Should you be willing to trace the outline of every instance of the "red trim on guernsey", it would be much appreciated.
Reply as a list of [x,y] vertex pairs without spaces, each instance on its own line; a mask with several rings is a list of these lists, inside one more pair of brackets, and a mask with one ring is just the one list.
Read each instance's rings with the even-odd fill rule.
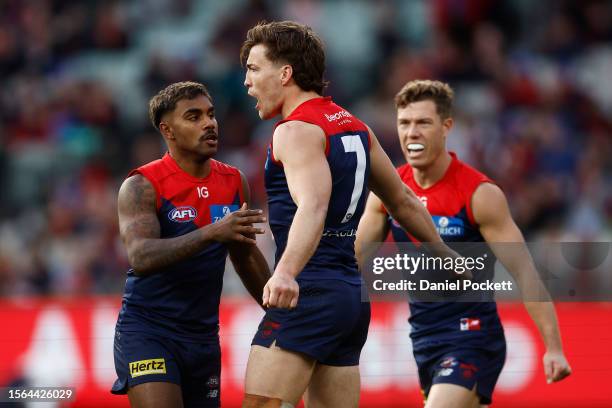
[[[290,121],[299,121],[311,124],[321,128],[325,136],[325,152],[326,158],[329,154],[331,144],[328,139],[332,135],[336,135],[348,130],[342,125],[338,125],[338,122],[322,116],[325,115],[338,113],[338,109],[347,112],[340,106],[335,104],[329,96],[327,97],[319,97],[307,100],[299,105],[285,118],[276,123],[274,129],[280,125]],[[367,127],[357,117],[350,115],[351,131],[366,131],[368,135],[369,151],[371,150],[371,136]],[[271,153],[270,157],[275,164],[283,165],[273,157],[273,142],[270,143]]]
[[154,187],[156,192],[156,210],[160,211],[161,205],[162,189],[164,194],[168,193],[168,186],[165,181],[167,177],[175,177],[174,181],[170,184],[176,186],[182,182],[186,182],[197,185],[203,185],[211,183],[216,178],[214,174],[221,176],[237,176],[238,181],[238,185],[235,190],[242,194],[241,199],[244,199],[244,193],[242,190],[242,183],[239,170],[234,167],[210,158],[210,172],[206,177],[200,178],[191,175],[184,171],[167,152],[162,158],[149,163],[131,171],[128,175],[140,174],[150,181]]

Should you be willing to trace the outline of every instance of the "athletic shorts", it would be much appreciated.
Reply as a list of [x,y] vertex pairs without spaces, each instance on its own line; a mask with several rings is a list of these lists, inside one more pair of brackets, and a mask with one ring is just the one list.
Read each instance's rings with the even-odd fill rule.
[[459,385],[471,390],[476,386],[476,392],[480,399],[480,404],[491,404],[493,391],[504,364],[506,355],[506,344],[503,332],[486,336],[480,341],[473,343],[468,341],[451,344],[440,343],[414,349],[414,354],[417,364],[420,384],[425,397],[429,394],[432,385],[444,383]]
[[370,302],[362,302],[361,295],[362,286],[338,280],[325,280],[323,281],[299,281],[300,290],[297,308],[292,310],[272,308],[268,309],[251,344],[269,348],[273,343],[283,349],[304,354],[325,365],[336,366],[353,366],[359,364],[360,354],[366,340],[370,318]]
[[129,387],[148,382],[169,382],[181,385],[184,407],[220,407],[220,384],[221,356],[219,344],[204,344],[193,342],[185,342],[141,332],[122,332],[116,331],[114,342],[114,359],[116,372],[118,377],[110,391],[115,394],[126,394]]

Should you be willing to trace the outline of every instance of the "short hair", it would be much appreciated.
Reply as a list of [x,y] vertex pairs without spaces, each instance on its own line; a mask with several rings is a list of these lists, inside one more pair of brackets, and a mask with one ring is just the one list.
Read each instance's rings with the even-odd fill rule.
[[452,109],[454,93],[451,87],[446,83],[438,81],[426,80],[414,80],[405,84],[395,97],[395,104],[397,109],[404,108],[410,103],[428,100],[433,101],[436,107],[436,111],[442,119],[449,118],[452,114]]
[[250,51],[255,45],[262,44],[267,48],[266,57],[275,63],[280,61],[290,64],[293,69],[293,79],[300,88],[305,91],[312,91],[322,94],[328,82],[324,80],[325,62],[325,54],[323,42],[313,30],[308,26],[291,21],[283,21],[279,22],[260,22],[249,30],[240,52],[241,64],[245,65]]
[[154,127],[159,130],[159,126],[162,117],[165,113],[173,111],[176,107],[177,102],[184,99],[193,99],[199,96],[206,96],[212,103],[212,98],[205,85],[197,82],[185,81],[171,84],[157,93],[149,102],[149,117]]

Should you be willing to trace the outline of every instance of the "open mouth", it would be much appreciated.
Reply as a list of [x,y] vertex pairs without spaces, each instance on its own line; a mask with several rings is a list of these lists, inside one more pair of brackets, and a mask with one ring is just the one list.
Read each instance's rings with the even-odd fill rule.
[[419,143],[408,143],[406,147],[408,151],[411,155],[413,154],[417,154],[423,151],[424,151],[425,147],[423,144]]
[[218,137],[216,133],[212,132],[209,132],[202,136],[200,140],[202,140],[210,146],[217,146],[218,141]]
[[256,103],[255,108],[257,110],[259,110],[260,106],[259,98],[254,94],[250,93],[248,93],[249,96],[255,99],[256,99]]

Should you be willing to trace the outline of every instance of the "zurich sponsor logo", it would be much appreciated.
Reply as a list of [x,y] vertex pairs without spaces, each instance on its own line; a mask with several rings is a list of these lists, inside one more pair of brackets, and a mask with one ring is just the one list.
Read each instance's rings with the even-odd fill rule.
[[438,222],[438,225],[442,228],[448,227],[449,221],[447,217],[441,217]]
[[211,219],[211,223],[215,223],[219,221],[224,217],[229,214],[239,209],[239,206],[235,204],[224,204],[226,205],[220,204],[222,205],[211,205],[210,208]]
[[172,210],[168,215],[169,219],[172,221],[181,223],[193,221],[197,216],[197,212],[195,208],[188,206],[181,206],[183,207],[178,207]]
[[436,216],[432,216],[433,220],[438,232],[442,236],[454,236],[452,237],[460,236],[464,234],[464,224],[463,219],[456,217]]

